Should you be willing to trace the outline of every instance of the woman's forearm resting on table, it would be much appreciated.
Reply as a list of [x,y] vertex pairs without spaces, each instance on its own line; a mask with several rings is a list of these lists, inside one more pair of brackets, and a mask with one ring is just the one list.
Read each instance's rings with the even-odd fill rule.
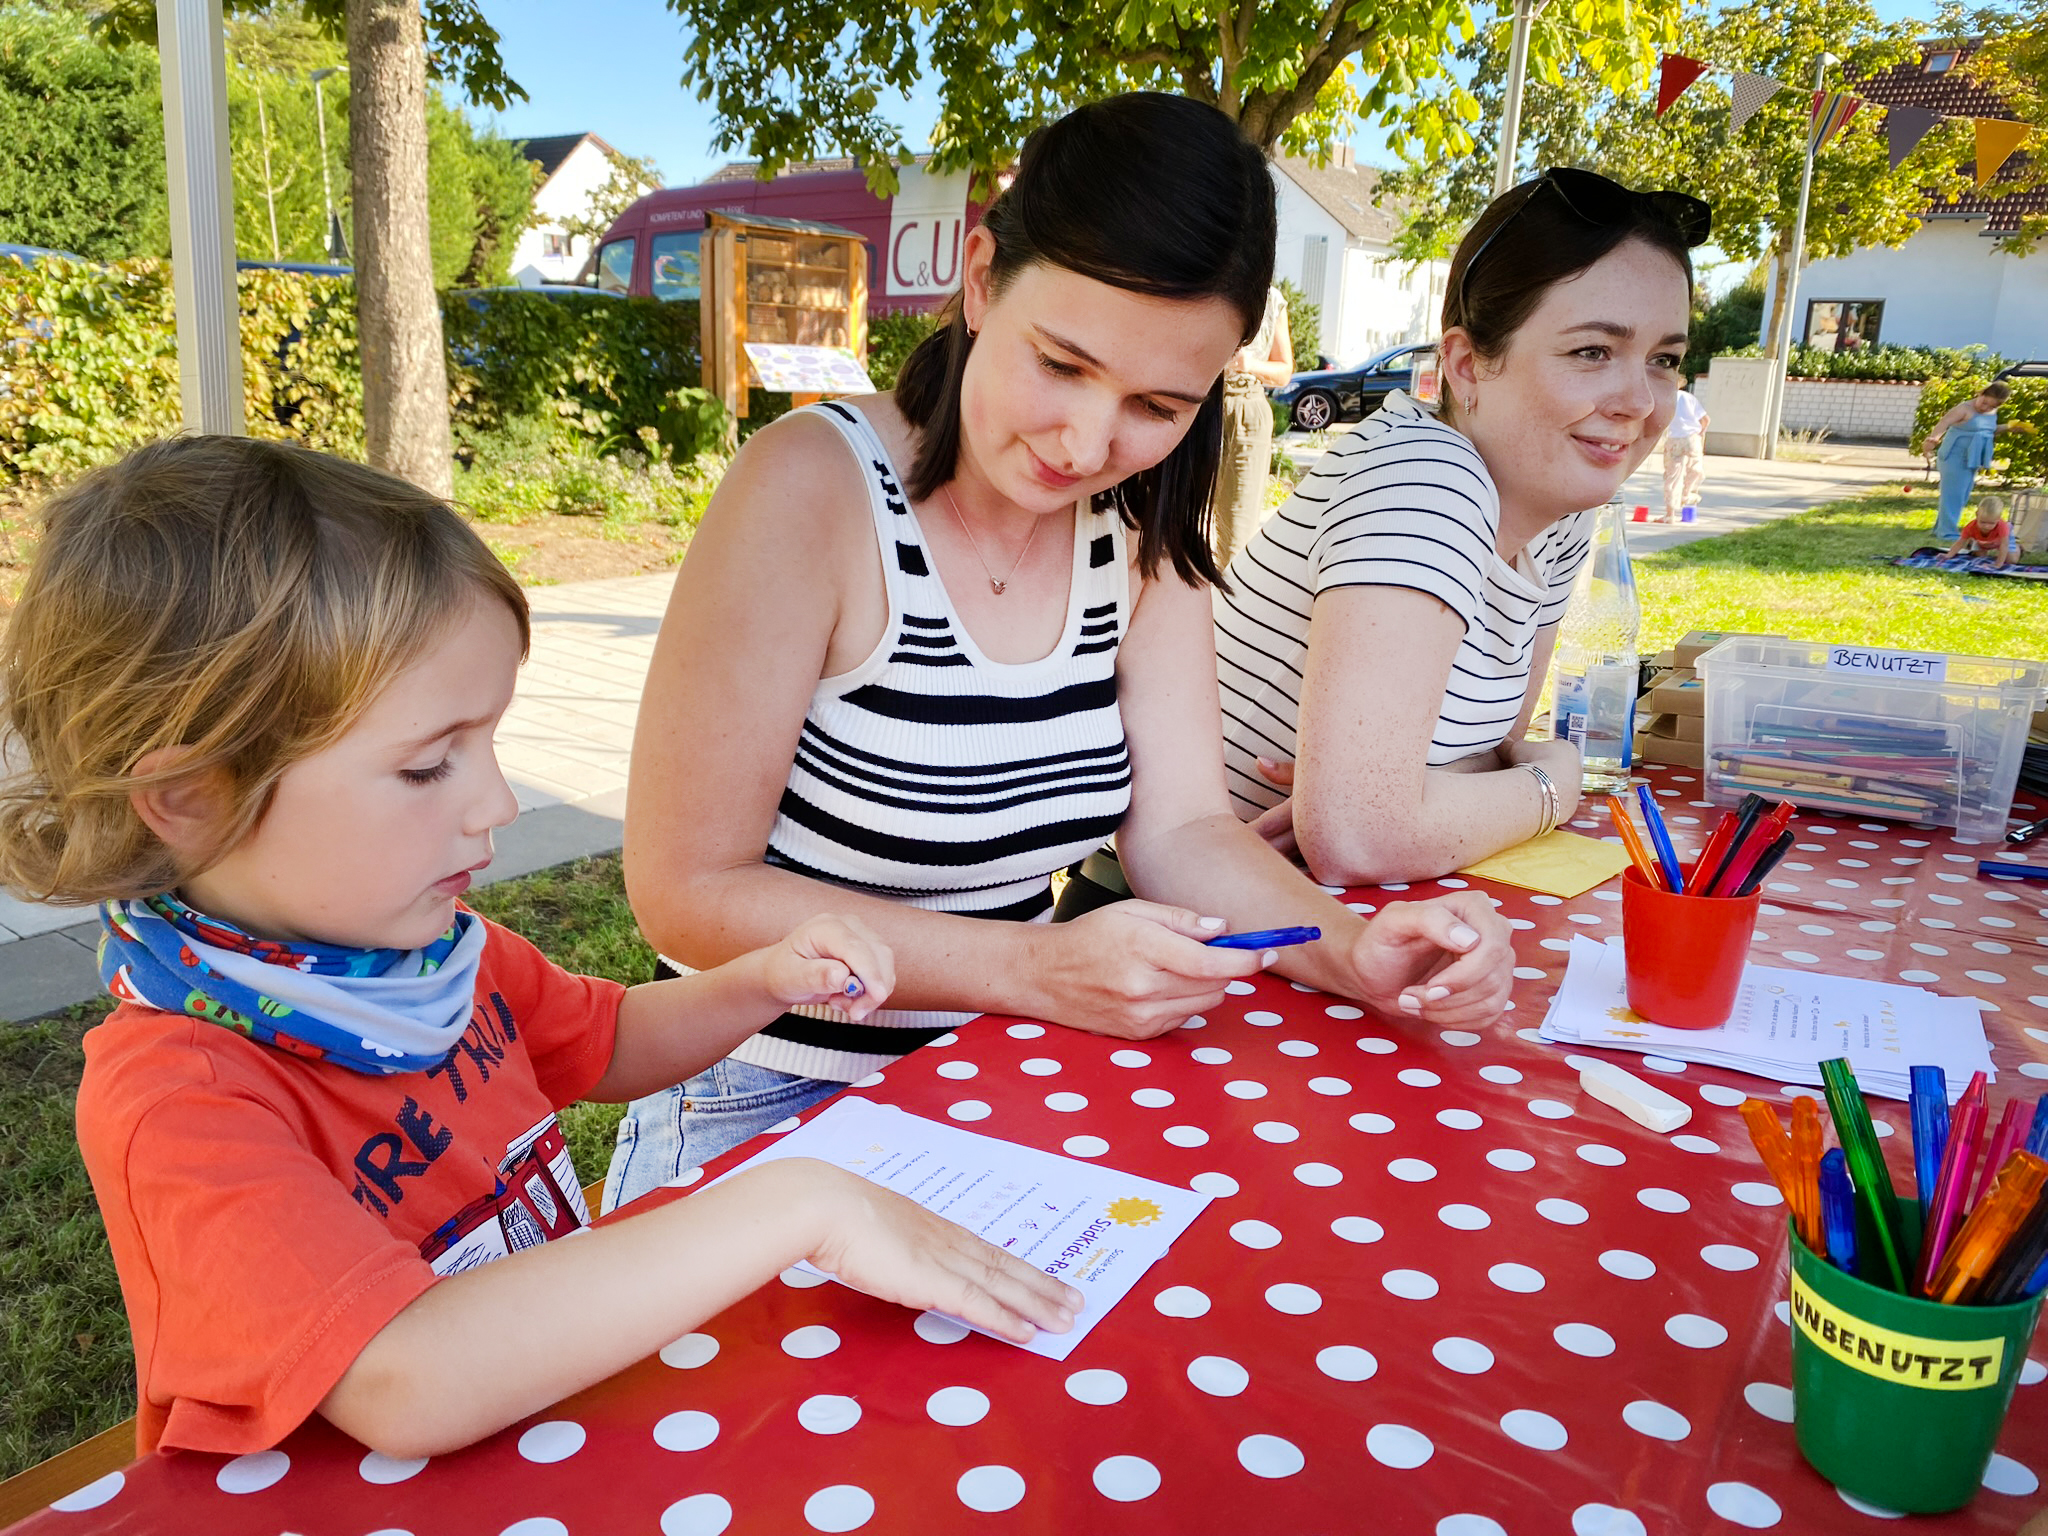
[[439,1281],[377,1332],[320,1406],[322,1416],[362,1443],[397,1459],[430,1456],[462,1447],[630,1365],[732,1304],[817,1248],[825,1231],[818,1200],[794,1160],[754,1170],[696,1195],[571,1238],[551,1242]]
[[1297,765],[1294,816],[1296,842],[1311,874],[1321,883],[1353,886],[1435,878],[1536,835],[1545,817],[1545,798],[1536,776],[1515,766],[1472,771],[1424,769],[1409,796],[1398,798],[1384,781],[1368,794],[1357,783],[1329,785],[1325,777]]

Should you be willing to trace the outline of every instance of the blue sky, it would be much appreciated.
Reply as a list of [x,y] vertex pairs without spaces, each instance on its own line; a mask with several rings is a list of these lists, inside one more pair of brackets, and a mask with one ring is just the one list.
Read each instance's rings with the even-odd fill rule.
[[[478,114],[508,136],[523,137],[590,131],[625,153],[654,158],[669,186],[697,183],[731,156],[713,150],[714,114],[681,86],[684,42],[681,21],[659,0],[582,0],[572,8],[554,0],[486,0],[485,13],[500,32],[508,70],[529,92],[530,100],[502,114]],[[924,143],[937,114],[937,92],[927,84],[905,100],[893,115],[914,146]],[[1932,14],[1933,0],[1875,0],[1875,9],[1888,19]],[[1379,160],[1377,137],[1358,142],[1361,159]]]

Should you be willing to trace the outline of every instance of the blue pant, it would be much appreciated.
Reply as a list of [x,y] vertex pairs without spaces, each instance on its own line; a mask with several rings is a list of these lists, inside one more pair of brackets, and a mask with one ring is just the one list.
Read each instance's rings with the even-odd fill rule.
[[1938,456],[1939,484],[1939,510],[1934,532],[1935,542],[1945,545],[1950,544],[1960,535],[1963,511],[1970,498],[1977,471],[1945,456]]
[[633,1101],[620,1124],[602,1198],[602,1210],[607,1212],[677,1178],[843,1088],[844,1084],[795,1076],[727,1058],[678,1086]]

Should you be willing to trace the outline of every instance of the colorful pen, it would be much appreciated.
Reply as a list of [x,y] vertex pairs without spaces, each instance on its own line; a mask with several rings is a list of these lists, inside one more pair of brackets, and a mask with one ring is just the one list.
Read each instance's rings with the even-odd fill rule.
[[1878,1285],[1890,1281],[1892,1290],[1904,1292],[1907,1278],[1900,1253],[1903,1232],[1896,1195],[1857,1082],[1846,1058],[1833,1058],[1820,1063],[1825,1094],[1835,1123],[1837,1138],[1848,1157],[1856,1191],[1873,1223],[1883,1267],[1867,1262],[1865,1278]]
[[1981,876],[2041,881],[2048,881],[2048,865],[2034,865],[1981,859],[1978,864],[1978,872]]
[[1793,1215],[1809,1248],[1817,1254],[1825,1255],[1827,1239],[1820,1199],[1819,1173],[1823,1155],[1823,1135],[1817,1103],[1809,1097],[1803,1095],[1794,1099],[1792,1109],[1791,1142],[1797,1200],[1793,1202]]
[[2025,1149],[2037,1156],[2048,1157],[2048,1092],[2044,1092],[2037,1102],[2030,1130],[2025,1143]]
[[1207,941],[1209,947],[1246,950],[1288,947],[1312,942],[1321,938],[1323,932],[1319,927],[1309,926],[1255,931],[1222,935]]
[[2048,1181],[2048,1162],[2023,1152],[2016,1155],[1998,1177],[1987,1197],[1973,1210],[1947,1251],[1927,1292],[1929,1299],[1953,1304],[1972,1300],[2002,1250],[2013,1238]]
[[1789,802],[1783,802],[1768,816],[1764,817],[1748,839],[1737,848],[1727,864],[1723,873],[1709,890],[1709,894],[1736,894],[1744,881],[1772,849],[1779,846],[1789,850],[1793,840],[1787,829],[1796,808]]
[[1753,1144],[1772,1179],[1786,1200],[1787,1205],[1796,1213],[1799,1204],[1795,1194],[1792,1142],[1778,1118],[1774,1107],[1761,1099],[1750,1097],[1743,1100],[1739,1109]]
[[[1699,888],[1699,894],[1710,896],[1736,854],[1748,839],[1762,813],[1765,802],[1761,796],[1750,792],[1738,806],[1736,827],[1721,852],[1718,860]],[[1706,861],[1702,858],[1701,867],[1705,868]]]
[[1971,1198],[1973,1204],[1984,1199],[1999,1172],[2003,1170],[2010,1155],[2017,1147],[2023,1135],[2022,1106],[2019,1100],[2008,1100],[1993,1132],[1986,1144],[1986,1155]]
[[1649,784],[1638,784],[1635,788],[1645,823],[1663,878],[1664,888],[1673,893],[1682,893],[1685,884],[1674,848]]
[[863,995],[865,990],[864,985],[858,977],[854,976],[849,978],[843,989],[844,995],[849,998],[857,998]]
[[1746,874],[1737,881],[1729,894],[1735,896],[1746,896],[1753,893],[1793,846],[1796,834],[1788,830],[1779,834],[1763,851]]
[[1607,799],[1612,821],[1625,849],[1639,872],[1648,884],[1656,888],[1662,888],[1664,884],[1661,873],[1628,813],[1625,802],[1618,796],[1609,795]]
[[1955,1107],[1932,1214],[1923,1238],[1917,1276],[1921,1293],[1927,1294],[1960,1213],[1962,1189],[1969,1184],[1984,1114],[1981,1086],[1983,1074],[1978,1073]]
[[[1717,867],[1732,841],[1739,820],[1737,812],[1729,811],[1723,813],[1713,833],[1697,858],[1685,894],[1699,895],[1704,894],[1709,875]],[[1761,799],[1752,792],[1746,799]]]
[[2048,1254],[2048,1199],[2038,1199],[2012,1239],[1996,1258],[1978,1293],[1978,1301],[1988,1305],[1999,1305],[2022,1299],[2030,1280]]
[[1949,1120],[1945,1073],[1939,1065],[1914,1065],[1910,1073],[1910,1109],[1916,1189],[1921,1211],[1924,1231],[1932,1209],[1935,1192],[1939,1179]]
[[1818,1191],[1826,1236],[1826,1258],[1847,1274],[1857,1274],[1854,1191],[1841,1148],[1827,1150],[1820,1164]]

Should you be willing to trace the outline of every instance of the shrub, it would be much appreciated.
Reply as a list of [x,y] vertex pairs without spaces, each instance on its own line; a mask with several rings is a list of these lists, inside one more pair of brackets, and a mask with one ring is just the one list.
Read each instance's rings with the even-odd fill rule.
[[886,391],[894,388],[902,364],[916,345],[935,330],[939,319],[939,310],[925,312],[895,311],[872,315],[869,319],[867,372],[878,390]]
[[[1788,363],[1789,378],[1916,382],[1987,376],[2005,366],[2005,360],[1978,347],[1950,348],[1887,345],[1838,353],[1795,344]],[[1761,346],[1750,345],[1723,353],[1744,358],[1764,356]]]
[[1297,371],[1313,369],[1321,346],[1321,307],[1310,301],[1304,292],[1289,280],[1281,279],[1276,282],[1286,301],[1291,343]]
[[454,500],[472,517],[483,522],[526,522],[547,515],[587,516],[601,520],[609,530],[644,521],[695,527],[723,468],[723,460],[707,454],[680,469],[670,462],[652,428],[644,428],[638,445],[604,453],[561,414],[546,413],[505,418],[486,430],[471,422],[458,426]]
[[[2010,396],[1998,407],[1999,426],[2013,425],[2018,429],[1998,434],[1992,470],[2010,480],[2033,481],[2048,479],[2048,379],[2012,379]],[[1922,392],[1910,440],[1916,451],[1923,451],[1924,437],[1946,411],[1979,392],[1989,380],[1989,370],[1971,377],[1931,381]]]

